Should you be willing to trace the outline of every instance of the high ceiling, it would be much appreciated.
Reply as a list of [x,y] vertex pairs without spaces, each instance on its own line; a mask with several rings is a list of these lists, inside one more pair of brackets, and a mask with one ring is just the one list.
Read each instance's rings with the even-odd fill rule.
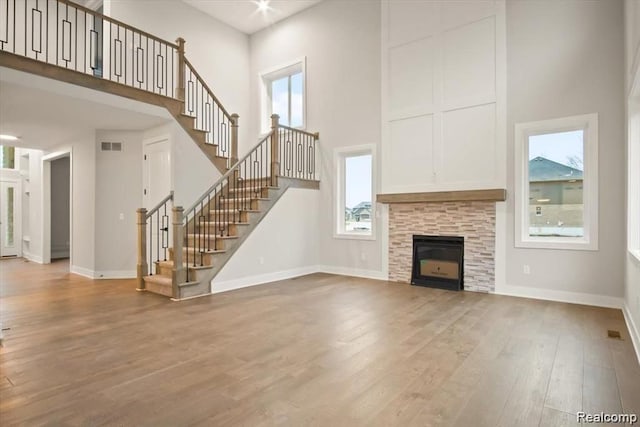
[[241,31],[248,34],[251,34],[314,5],[323,0],[273,0],[267,1],[268,8],[264,11],[260,11],[258,7],[259,0],[181,0],[186,3]]
[[80,134],[96,130],[144,130],[168,122],[171,118],[164,109],[76,86],[0,67],[0,134],[8,134],[20,137],[20,142],[14,144],[21,147],[46,150],[66,142]]

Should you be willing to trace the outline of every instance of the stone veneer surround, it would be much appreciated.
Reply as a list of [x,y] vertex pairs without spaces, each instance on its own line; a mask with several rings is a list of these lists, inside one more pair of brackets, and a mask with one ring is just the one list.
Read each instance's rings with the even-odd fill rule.
[[425,235],[464,236],[464,284],[465,290],[485,292],[493,292],[495,287],[495,202],[485,201],[472,201],[474,202],[400,203],[389,204],[389,280],[410,283],[412,263],[412,238],[414,234]]

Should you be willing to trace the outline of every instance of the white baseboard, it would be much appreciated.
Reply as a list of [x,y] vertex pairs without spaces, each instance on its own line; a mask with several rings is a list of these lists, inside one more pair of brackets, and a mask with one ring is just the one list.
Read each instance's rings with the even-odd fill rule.
[[42,257],[34,255],[28,252],[23,252],[23,258],[24,258],[32,262],[38,263],[42,265],[43,261]]
[[52,260],[64,258],[68,258],[70,257],[70,253],[68,249],[66,250],[60,250],[52,251],[51,254],[51,258]]
[[94,271],[94,278],[98,280],[107,279],[132,279],[137,277],[137,272],[134,270],[125,270],[119,271],[116,270],[112,271]]
[[237,279],[222,281],[218,281],[214,278],[211,283],[212,287],[211,289],[213,294],[219,293],[252,286],[260,285],[276,281],[289,279],[301,276],[318,272],[318,266],[308,266],[299,268],[276,272],[250,276]]
[[346,267],[332,266],[322,265],[317,267],[317,272],[321,272],[325,273],[364,278],[387,281],[389,277],[380,271],[360,269]]
[[82,267],[71,265],[70,270],[71,273],[83,276],[89,278],[94,279],[94,271]]
[[632,343],[639,363],[640,363],[640,330],[632,317],[631,312],[628,305],[625,303],[622,309],[626,324],[629,331]]
[[619,297],[573,292],[562,291],[537,288],[503,285],[496,289],[495,294],[528,298],[561,302],[602,307],[622,309],[625,301]]

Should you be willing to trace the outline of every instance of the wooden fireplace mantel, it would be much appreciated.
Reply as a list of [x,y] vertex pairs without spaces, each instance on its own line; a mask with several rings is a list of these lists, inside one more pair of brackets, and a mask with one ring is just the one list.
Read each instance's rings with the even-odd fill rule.
[[443,191],[433,192],[406,193],[386,194],[377,194],[376,199],[377,203],[410,203],[429,202],[484,201],[502,202],[506,200],[506,189],[488,189],[484,190]]

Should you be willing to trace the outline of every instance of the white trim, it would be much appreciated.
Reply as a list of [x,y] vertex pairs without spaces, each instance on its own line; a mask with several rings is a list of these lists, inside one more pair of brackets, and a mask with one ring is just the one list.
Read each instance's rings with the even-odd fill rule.
[[[41,180],[42,187],[41,198],[42,213],[40,226],[41,230],[42,241],[41,256],[42,263],[47,264],[51,263],[51,162],[60,158],[69,157],[69,194],[70,198],[69,203],[69,252],[70,264],[73,265],[73,210],[74,204],[73,181],[73,171],[74,167],[73,158],[73,150],[71,146],[61,148],[57,151],[44,155],[41,159],[41,169],[42,173]],[[82,273],[77,273],[83,275]]]
[[[13,208],[14,234],[13,244],[15,248],[15,254],[5,255],[9,256],[23,257],[23,231],[22,233],[23,217],[22,204],[24,195],[23,190],[23,179],[19,174],[16,178],[4,177],[0,178],[0,183],[5,183],[13,185],[14,190],[14,194],[13,198],[14,204]],[[10,169],[3,169],[3,171],[7,171]],[[0,242],[2,242],[1,237]]]
[[119,279],[135,279],[137,276],[137,272],[133,270],[111,270],[107,271],[93,271],[94,279],[98,280]]
[[230,291],[242,288],[255,286],[277,281],[289,279],[301,276],[315,273],[319,271],[317,266],[308,266],[287,270],[250,276],[224,281],[216,281],[214,277],[211,283],[211,293],[213,294]]
[[354,277],[365,278],[375,280],[388,281],[388,275],[381,271],[360,269],[347,267],[336,266],[320,265],[317,272],[340,275]]
[[637,358],[640,364],[640,330],[634,321],[633,317],[630,310],[629,306],[625,303],[622,309],[624,317]]
[[640,95],[637,81],[640,75],[640,69],[636,73],[633,94],[628,98],[627,109],[627,163],[626,167],[627,177],[627,189],[626,193],[627,209],[627,250],[640,261],[640,171],[638,166],[640,165],[640,99]]
[[51,255],[51,259],[58,259],[69,258],[70,256],[70,250],[66,246],[62,249],[60,249],[52,250]]
[[[589,114],[525,123],[515,124],[515,187],[517,196],[515,202],[515,247],[520,248],[532,248],[598,251],[598,113]],[[583,174],[584,236],[580,238],[533,237],[529,235],[529,197],[528,177],[528,141],[530,136],[542,134],[563,132],[584,129],[584,170]]]
[[[364,145],[348,146],[334,148],[334,162],[336,174],[336,183],[335,192],[333,222],[333,238],[338,239],[364,240],[373,241],[377,240],[377,228],[376,224],[378,220],[377,209],[375,199],[377,192],[377,155],[376,151],[377,147],[375,144],[362,144]],[[347,232],[343,230],[345,205],[344,195],[345,177],[345,158],[371,154],[371,230],[369,234],[353,233]]]
[[259,87],[261,88],[260,133],[268,133],[271,129],[271,121],[270,117],[272,114],[271,91],[270,86],[268,82],[300,72],[302,73],[302,94],[303,98],[302,103],[302,126],[296,127],[298,129],[306,130],[307,122],[307,89],[306,56],[301,57],[286,63],[266,69],[260,72],[258,76],[259,80]]
[[71,273],[86,277],[91,279],[95,279],[95,274],[93,270],[91,270],[81,267],[73,265],[70,266],[70,271]]
[[610,296],[575,292],[560,291],[556,290],[506,285],[500,286],[499,292],[497,288],[495,294],[526,298],[585,305],[610,308],[622,309],[624,302],[623,298]]
[[43,264],[43,261],[41,256],[34,255],[29,252],[23,252],[23,258],[27,259],[29,261],[34,262],[39,264]]
[[270,283],[277,281],[285,280],[316,273],[324,273],[386,281],[388,278],[384,272],[372,270],[357,269],[345,267],[321,265],[315,265],[276,272],[250,276],[220,282],[216,282],[215,277],[211,283],[211,294],[215,294],[253,286],[257,286]]

